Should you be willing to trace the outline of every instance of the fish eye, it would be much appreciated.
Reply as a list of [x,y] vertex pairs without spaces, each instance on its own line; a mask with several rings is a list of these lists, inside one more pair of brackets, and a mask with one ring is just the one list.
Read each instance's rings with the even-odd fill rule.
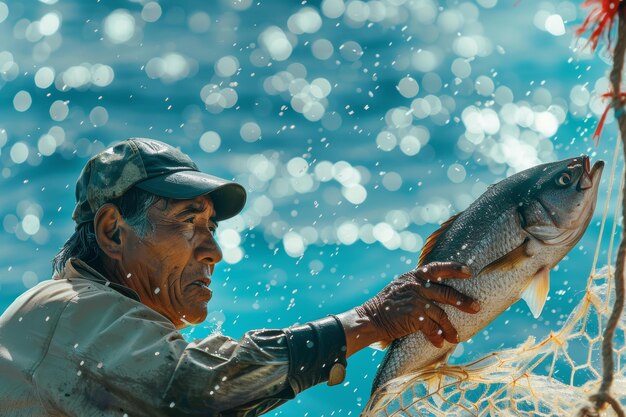
[[558,185],[563,186],[564,186],[568,185],[571,181],[571,176],[569,173],[565,172],[563,172],[556,181]]

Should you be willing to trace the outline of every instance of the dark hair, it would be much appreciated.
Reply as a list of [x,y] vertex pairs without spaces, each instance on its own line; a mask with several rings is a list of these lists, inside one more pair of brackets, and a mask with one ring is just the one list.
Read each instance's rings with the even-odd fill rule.
[[[101,262],[103,254],[96,240],[94,225],[93,220],[79,225],[73,234],[65,243],[61,249],[53,259],[53,272],[60,273],[63,269],[67,261],[72,257],[77,258],[85,262],[95,269],[102,271]],[[147,210],[161,198],[152,193],[133,187],[121,197],[109,202],[117,206],[123,218],[133,229],[139,236],[144,237],[153,226],[147,215]]]

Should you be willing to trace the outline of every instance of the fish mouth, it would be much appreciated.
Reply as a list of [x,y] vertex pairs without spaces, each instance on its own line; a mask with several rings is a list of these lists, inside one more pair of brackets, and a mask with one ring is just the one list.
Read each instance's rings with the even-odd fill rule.
[[604,165],[604,161],[598,160],[591,168],[590,162],[590,158],[587,156],[582,156],[583,168],[583,172],[581,176],[577,185],[577,191],[583,191],[592,188],[597,187],[603,171]]
[[602,174],[605,165],[604,161],[598,160],[594,165],[589,174],[589,175],[594,183],[599,182],[599,180]]
[[582,156],[583,168],[583,172],[576,186],[576,190],[585,194],[583,206],[582,215],[574,225],[559,238],[553,240],[550,244],[564,244],[568,245],[578,240],[585,231],[594,213],[596,204],[596,199],[603,170],[605,164],[603,160],[596,161],[592,168],[589,156]]
[[596,206],[596,198],[605,162],[599,160],[592,167],[588,156],[584,155],[575,159],[567,167],[573,169],[582,167],[582,172],[575,186],[575,190],[583,195],[582,207],[577,210],[579,214],[570,222],[563,224],[559,224],[558,218],[555,214],[557,208],[541,199],[536,200],[545,212],[544,222],[528,226],[524,213],[520,212],[521,226],[529,235],[546,245],[569,245],[577,241],[584,232],[592,217]]
[[605,163],[601,160],[596,161],[590,169],[590,162],[588,156],[583,156],[584,170],[577,185],[577,190],[588,194],[585,198],[585,208],[586,214],[584,222],[585,225],[589,223],[595,209],[598,191],[601,178]]

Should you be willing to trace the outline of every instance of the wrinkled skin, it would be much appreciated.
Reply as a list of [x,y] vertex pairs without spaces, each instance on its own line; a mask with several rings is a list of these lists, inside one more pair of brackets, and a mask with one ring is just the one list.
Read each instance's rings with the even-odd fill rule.
[[375,296],[356,309],[359,316],[370,318],[377,328],[381,338],[380,343],[382,347],[396,339],[420,330],[436,347],[441,347],[446,340],[452,343],[458,343],[458,333],[452,325],[443,309],[433,302],[452,305],[467,313],[476,313],[479,309],[479,305],[473,299],[462,294],[451,287],[440,283],[444,279],[456,278],[462,279],[471,277],[471,270],[466,266],[453,262],[434,262],[408,272],[399,277],[386,286]]
[[[213,204],[209,196],[201,196],[191,200],[160,200],[149,209],[147,214],[154,227],[143,237],[139,236],[124,222],[115,206],[109,204],[102,207],[111,212],[96,218],[97,225],[100,217],[104,217],[102,221],[106,223],[108,216],[113,224],[109,229],[108,236],[106,226],[102,233],[96,225],[96,232],[99,237],[99,243],[109,258],[105,263],[106,269],[122,284],[136,291],[142,303],[153,309],[166,317],[178,328],[202,322],[207,316],[207,304],[213,293],[208,287],[215,264],[222,259],[222,253],[214,237],[214,233],[217,225],[212,219],[214,215]],[[115,246],[107,252],[107,243]]]

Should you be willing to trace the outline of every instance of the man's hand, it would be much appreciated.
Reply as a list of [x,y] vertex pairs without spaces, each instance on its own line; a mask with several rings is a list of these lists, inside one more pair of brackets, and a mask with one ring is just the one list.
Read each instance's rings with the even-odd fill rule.
[[440,281],[451,278],[464,279],[471,277],[470,269],[462,264],[451,262],[434,262],[418,268],[399,277],[389,284],[374,297],[355,309],[359,317],[369,320],[375,326],[376,341],[386,344],[398,338],[421,330],[429,340],[437,347],[441,347],[446,340],[452,343],[459,343],[458,333],[452,325],[443,309],[434,302],[448,304],[468,313],[477,313],[480,308],[477,302]]

